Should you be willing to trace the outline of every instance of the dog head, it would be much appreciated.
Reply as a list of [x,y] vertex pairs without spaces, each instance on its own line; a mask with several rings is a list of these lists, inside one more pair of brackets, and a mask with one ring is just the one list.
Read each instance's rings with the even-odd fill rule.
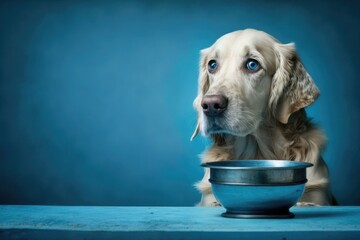
[[206,136],[217,134],[229,134],[237,136],[245,136],[256,131],[262,122],[270,117],[281,123],[286,124],[291,114],[311,104],[319,95],[319,91],[310,76],[306,71],[296,52],[294,44],[282,44],[274,38],[264,32],[251,29],[233,32],[225,35],[220,38],[210,47],[201,51],[198,95],[194,101],[194,106],[198,113],[198,123],[192,139],[196,136],[199,131]]

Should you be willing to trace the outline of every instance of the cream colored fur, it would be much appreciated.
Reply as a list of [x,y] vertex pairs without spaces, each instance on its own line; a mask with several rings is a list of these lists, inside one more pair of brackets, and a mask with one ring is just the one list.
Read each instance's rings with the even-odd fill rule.
[[[261,31],[246,29],[247,30],[233,32],[225,35],[220,38],[209,48],[202,50],[201,55],[198,97],[194,100],[194,106],[198,112],[198,123],[194,133],[192,139],[200,132],[213,140],[212,146],[201,155],[202,162],[208,162],[239,159],[283,159],[307,162],[315,165],[307,171],[308,182],[303,196],[298,205],[332,205],[332,196],[330,192],[327,166],[320,156],[325,144],[325,137],[321,130],[308,120],[304,108],[314,102],[319,95],[319,91],[297,55],[294,44],[282,44],[271,36]],[[224,95],[228,100],[228,106],[222,117],[208,118],[202,111],[201,102],[204,95]],[[218,202],[212,193],[209,181],[209,170],[205,169],[204,178],[195,185],[203,195],[198,206],[218,206]],[[262,68],[255,72],[250,72],[245,68],[246,62],[249,58],[258,60]],[[210,73],[207,68],[209,60],[216,60],[218,64],[216,72]]]

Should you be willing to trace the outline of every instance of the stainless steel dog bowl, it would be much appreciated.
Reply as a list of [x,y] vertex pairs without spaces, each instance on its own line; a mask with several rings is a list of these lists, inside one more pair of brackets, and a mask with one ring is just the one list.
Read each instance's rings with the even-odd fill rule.
[[307,181],[306,176],[306,168],[312,166],[312,163],[278,160],[232,160],[228,161],[213,162],[202,164],[203,167],[210,168],[210,182],[212,186],[212,191],[216,198],[227,211],[221,215],[225,217],[244,218],[290,218],[295,216],[289,210],[302,196]]

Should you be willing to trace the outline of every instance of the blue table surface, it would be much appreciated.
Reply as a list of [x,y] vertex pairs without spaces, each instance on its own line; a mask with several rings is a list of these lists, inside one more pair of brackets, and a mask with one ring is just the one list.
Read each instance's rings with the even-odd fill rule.
[[181,239],[185,238],[192,239],[230,238],[257,239],[261,238],[268,239],[360,239],[360,207],[356,206],[340,207],[294,207],[290,210],[296,215],[294,219],[238,219],[226,218],[219,216],[225,210],[220,207],[120,207],[98,206],[40,206],[0,205],[0,239],[18,239],[22,238],[35,239],[41,239],[45,238],[60,239],[85,237],[91,239],[103,238],[110,239],[114,238],[151,239]]

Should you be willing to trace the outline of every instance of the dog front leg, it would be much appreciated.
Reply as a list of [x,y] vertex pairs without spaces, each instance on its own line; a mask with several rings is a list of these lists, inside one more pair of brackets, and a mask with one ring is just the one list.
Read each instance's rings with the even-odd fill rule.
[[212,192],[211,185],[209,181],[210,171],[207,167],[205,170],[205,173],[203,179],[194,186],[200,191],[202,195],[201,200],[197,205],[198,206],[204,207],[209,206],[221,206],[221,205],[217,200],[213,194]]
[[305,187],[305,191],[300,201],[295,205],[300,206],[327,206],[332,205],[332,197],[328,188],[328,184],[317,184],[319,185],[315,185],[307,186]]

